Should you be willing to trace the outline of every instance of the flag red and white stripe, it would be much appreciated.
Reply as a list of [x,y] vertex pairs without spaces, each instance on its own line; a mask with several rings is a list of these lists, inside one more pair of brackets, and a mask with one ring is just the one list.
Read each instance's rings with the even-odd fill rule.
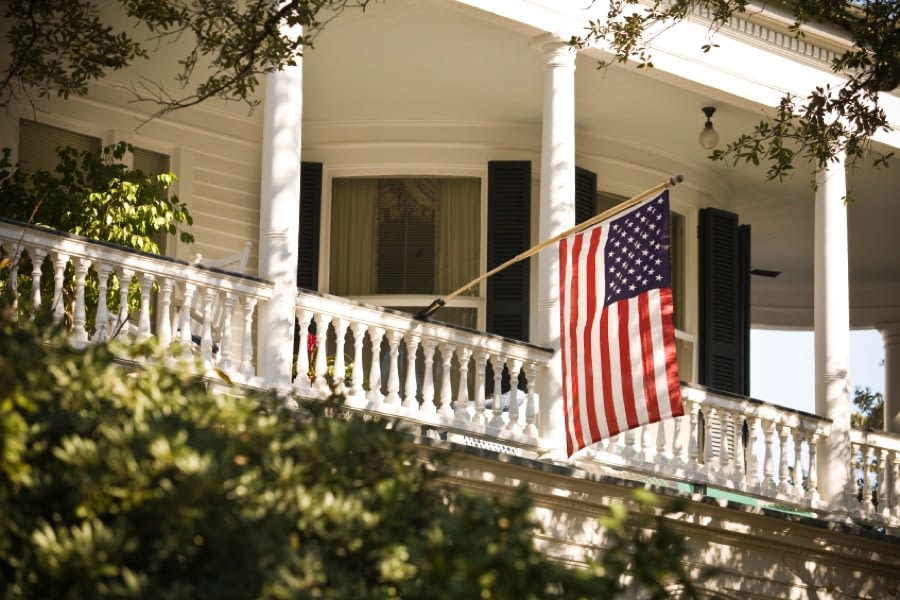
[[560,301],[563,392],[568,454],[626,430],[683,414],[676,358],[669,250],[669,213],[668,190],[607,221],[560,241]]

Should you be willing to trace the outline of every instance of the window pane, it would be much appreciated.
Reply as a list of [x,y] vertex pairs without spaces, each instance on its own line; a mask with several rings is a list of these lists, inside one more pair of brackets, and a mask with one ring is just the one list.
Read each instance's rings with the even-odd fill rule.
[[70,146],[80,151],[100,152],[102,143],[99,138],[84,135],[33,121],[22,119],[19,124],[18,164],[23,170],[33,172],[39,170],[53,171],[58,162],[57,148]]
[[480,180],[476,178],[342,178],[333,180],[331,234],[330,289],[332,293],[349,296],[380,294],[441,294],[450,292],[478,276],[481,262],[479,255],[480,225]]

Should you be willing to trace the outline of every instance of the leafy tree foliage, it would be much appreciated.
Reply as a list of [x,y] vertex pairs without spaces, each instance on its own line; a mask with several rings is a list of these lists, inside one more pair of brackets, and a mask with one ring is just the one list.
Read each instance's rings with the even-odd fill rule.
[[[816,168],[824,166],[842,152],[850,161],[870,157],[876,165],[884,165],[891,156],[871,152],[871,137],[880,130],[888,130],[886,114],[880,104],[878,93],[895,90],[900,84],[900,30],[896,25],[900,16],[900,5],[894,0],[864,0],[857,2],[842,0],[791,0],[781,5],[795,17],[791,29],[800,38],[805,24],[824,23],[836,26],[850,38],[852,46],[834,59],[831,66],[834,72],[846,77],[846,83],[839,86],[819,85],[804,98],[789,94],[783,97],[771,118],[761,120],[751,132],[742,135],[711,155],[712,160],[734,163],[745,161],[756,165],[768,163],[768,179],[781,179],[793,172],[797,164],[811,164]],[[605,19],[591,21],[584,36],[573,38],[572,43],[578,47],[601,40],[608,44],[615,56],[599,65],[605,67],[612,63],[634,61],[642,68],[653,67],[647,32],[678,23],[698,10],[710,14],[712,34],[727,23],[731,16],[750,12],[760,5],[747,0],[655,0],[647,5],[639,0],[611,0]],[[712,38],[698,42],[703,51],[713,51],[715,44]]]
[[876,431],[884,431],[884,398],[882,392],[873,392],[868,386],[864,388],[860,387],[856,387],[854,391],[854,396],[852,401],[855,409],[851,417],[852,426],[863,429],[870,429]]
[[4,148],[0,157],[0,195],[4,200],[0,208],[0,216],[69,232],[155,254],[160,254],[158,239],[160,234],[178,235],[183,243],[191,243],[195,240],[189,232],[179,229],[180,225],[193,223],[189,210],[174,194],[170,198],[166,192],[176,178],[172,173],[147,174],[124,164],[125,153],[133,153],[133,147],[123,141],[105,148],[98,154],[87,151],[80,152],[70,147],[57,149],[59,161],[53,172],[43,170],[28,172],[18,168],[9,161],[11,150]]
[[14,94],[32,86],[40,96],[85,95],[89,82],[102,78],[107,71],[122,69],[138,61],[147,60],[162,45],[174,41],[185,42],[186,52],[172,67],[182,88],[181,96],[144,80],[134,91],[141,98],[157,102],[160,114],[215,98],[255,103],[253,96],[262,75],[294,63],[327,22],[348,8],[364,9],[372,0],[250,0],[243,2],[228,0],[204,0],[200,2],[152,0],[114,0],[102,3],[96,0],[0,0],[7,42],[11,49],[10,61],[0,73],[0,106],[6,105]]
[[[134,149],[123,141],[103,149],[99,154],[86,151],[79,152],[70,147],[57,149],[59,162],[52,172],[44,170],[28,173],[10,162],[11,151],[6,147],[0,157],[0,217],[52,228],[156,254],[160,253],[159,241],[162,234],[178,235],[182,243],[193,243],[193,235],[180,227],[193,224],[189,209],[175,195],[166,193],[176,177],[171,173],[147,174],[124,164],[125,155]],[[87,280],[86,298],[88,309],[88,327],[92,327],[98,295],[97,274],[92,270]],[[18,266],[20,297],[27,300],[31,298],[30,257],[24,256]],[[64,300],[69,316],[74,302],[73,268],[69,266],[65,275]],[[108,285],[108,305],[116,312],[119,302],[119,281],[114,273]],[[43,297],[49,302],[52,297],[52,266],[46,260]],[[129,312],[139,305],[139,287],[135,281],[130,294]],[[0,291],[6,288],[8,275],[0,273]],[[30,309],[26,302],[21,302],[18,308],[25,313]]]
[[7,322],[0,324],[0,545],[0,598],[447,598],[609,598],[643,589],[646,597],[696,596],[684,571],[685,542],[664,516],[652,510],[634,517],[618,507],[605,519],[610,541],[607,553],[591,569],[575,569],[546,559],[535,549],[530,497],[523,488],[504,500],[467,492],[443,479],[444,455],[411,443],[411,438],[377,420],[345,417],[339,400],[301,404],[291,411],[275,395],[210,391],[188,359],[169,367],[149,345],[136,350],[106,344],[77,351]]

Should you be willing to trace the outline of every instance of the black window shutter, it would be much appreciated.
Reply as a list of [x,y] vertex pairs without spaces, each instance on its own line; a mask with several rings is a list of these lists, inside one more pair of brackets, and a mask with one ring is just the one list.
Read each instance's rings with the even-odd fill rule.
[[318,284],[319,242],[320,238],[320,219],[323,165],[319,163],[301,162],[299,245],[299,253],[297,271],[297,278],[298,286],[310,290],[318,290]]
[[[489,270],[515,257],[530,247],[531,179],[531,161],[489,161],[488,166],[488,235],[487,266]],[[487,332],[525,341],[529,339],[529,298],[530,290],[529,261],[520,261],[487,279]]]
[[576,225],[582,223],[595,215],[596,209],[597,185],[597,175],[591,171],[576,166],[575,173],[575,221]]
[[699,212],[699,276],[700,280],[699,309],[699,383],[717,390],[745,395],[749,395],[749,279],[750,229],[747,225],[739,226],[737,214],[707,207]]

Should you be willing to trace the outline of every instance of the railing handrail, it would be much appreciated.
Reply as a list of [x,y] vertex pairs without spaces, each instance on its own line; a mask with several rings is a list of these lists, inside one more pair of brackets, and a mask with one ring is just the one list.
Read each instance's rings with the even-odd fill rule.
[[880,448],[896,452],[900,452],[900,434],[892,433],[881,431],[874,431],[856,428],[850,430],[850,439],[851,443]]
[[149,253],[108,242],[96,240],[75,234],[0,218],[0,239],[26,250],[32,247],[77,258],[111,262],[131,270],[152,275],[158,278],[183,278],[187,275],[197,286],[254,297],[261,300],[270,300],[274,287],[273,282],[253,276],[229,272],[221,269],[192,263],[176,258]]
[[830,435],[832,420],[828,418],[808,413],[787,407],[783,407],[750,397],[722,392],[692,383],[682,382],[682,392],[686,398],[695,397],[718,409],[739,410],[745,415],[758,417],[764,421],[768,421],[824,436]]
[[451,344],[464,345],[488,352],[501,352],[509,357],[529,361],[546,362],[552,354],[553,350],[525,342],[449,324],[417,319],[414,315],[389,308],[373,306],[342,297],[298,288],[297,299],[298,307],[316,313],[321,312],[348,318],[370,325],[417,334]]

